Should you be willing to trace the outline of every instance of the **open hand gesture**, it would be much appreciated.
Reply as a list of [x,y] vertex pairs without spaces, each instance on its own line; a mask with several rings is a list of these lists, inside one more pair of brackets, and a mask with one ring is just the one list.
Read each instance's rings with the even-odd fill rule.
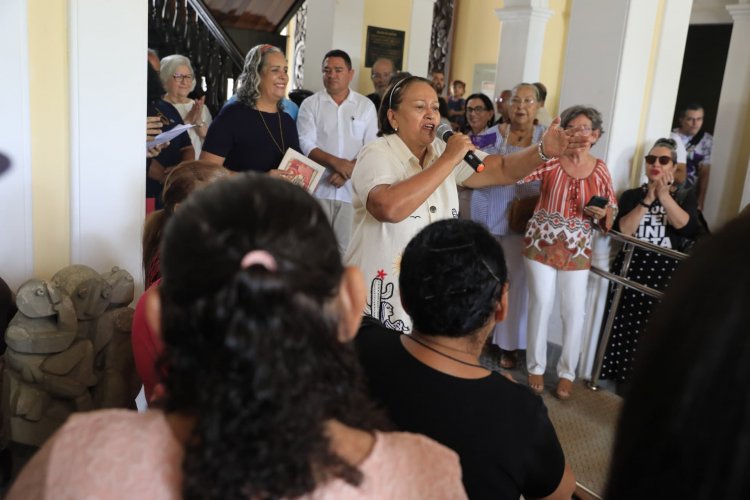
[[560,126],[560,117],[558,116],[553,121],[542,137],[542,146],[545,156],[550,158],[559,157],[564,151],[573,152],[579,152],[585,150],[590,144],[590,137],[581,133],[583,131],[575,127],[565,131]]

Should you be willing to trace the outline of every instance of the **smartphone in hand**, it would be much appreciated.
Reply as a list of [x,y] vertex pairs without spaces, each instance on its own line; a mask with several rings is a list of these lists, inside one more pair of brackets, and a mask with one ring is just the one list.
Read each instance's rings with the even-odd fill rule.
[[597,197],[596,195],[591,197],[586,206],[592,206],[600,208],[605,208],[608,204],[608,199],[604,197],[598,196]]

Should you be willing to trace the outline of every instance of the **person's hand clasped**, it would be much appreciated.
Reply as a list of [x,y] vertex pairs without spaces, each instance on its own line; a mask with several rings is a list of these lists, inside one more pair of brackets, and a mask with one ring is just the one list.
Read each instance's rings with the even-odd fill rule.
[[192,124],[198,126],[202,126],[202,114],[205,98],[205,96],[194,100],[194,104],[186,116],[185,115],[184,123],[188,124]]
[[336,174],[337,174],[345,180],[350,179],[354,169],[355,161],[353,160],[348,160],[340,159],[333,164],[334,169]]
[[666,171],[661,176],[652,183],[649,183],[649,188],[651,188],[651,184],[653,184],[654,188],[655,196],[661,201],[663,201],[665,197],[671,196],[671,188],[674,182],[674,173]]
[[337,188],[341,187],[345,184],[347,179],[346,179],[342,176],[336,172],[334,172],[330,175],[329,179],[329,183],[335,187]]

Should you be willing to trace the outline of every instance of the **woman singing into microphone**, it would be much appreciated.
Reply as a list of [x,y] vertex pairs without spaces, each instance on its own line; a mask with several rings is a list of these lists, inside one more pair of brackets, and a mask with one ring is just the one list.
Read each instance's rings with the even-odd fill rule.
[[463,160],[467,153],[475,149],[468,137],[462,134],[455,134],[445,143],[435,136],[440,120],[438,96],[429,81],[421,77],[409,76],[391,84],[384,95],[379,112],[379,138],[364,147],[359,156],[352,178],[354,216],[352,237],[345,259],[347,264],[360,267],[364,273],[368,292],[366,313],[393,329],[405,332],[410,332],[410,321],[402,308],[398,288],[399,261],[406,244],[421,229],[434,221],[458,216],[457,185],[475,188],[493,185],[510,184],[524,177],[549,158],[558,156],[566,149],[575,149],[583,141],[571,131],[564,131],[554,123],[539,143],[505,157],[474,152],[483,159],[486,169],[478,174]]

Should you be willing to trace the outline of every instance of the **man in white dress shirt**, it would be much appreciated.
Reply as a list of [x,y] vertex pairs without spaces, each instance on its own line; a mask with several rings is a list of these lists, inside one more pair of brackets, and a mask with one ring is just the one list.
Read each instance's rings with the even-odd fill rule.
[[354,75],[349,55],[341,50],[331,50],[325,56],[323,62],[323,82],[325,89],[314,94],[303,101],[297,119],[297,126],[302,153],[327,168],[326,173],[321,179],[314,193],[319,200],[333,227],[342,255],[348,246],[351,231],[353,212],[351,202],[351,184],[349,180],[355,167],[356,157],[362,147],[377,137],[377,112],[371,101],[366,97],[350,89],[349,85]]

